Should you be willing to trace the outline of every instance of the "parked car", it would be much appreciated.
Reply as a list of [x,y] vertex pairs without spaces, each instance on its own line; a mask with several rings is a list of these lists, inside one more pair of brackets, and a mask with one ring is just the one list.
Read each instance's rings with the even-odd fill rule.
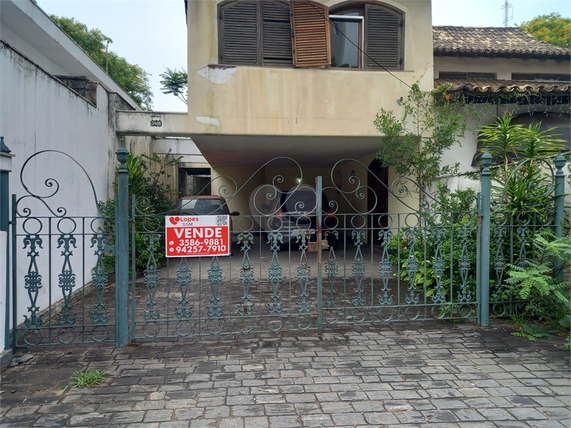
[[180,210],[181,214],[194,215],[227,215],[236,216],[240,215],[239,212],[230,212],[226,200],[222,197],[214,195],[207,195],[203,196],[186,196],[179,199],[176,205],[175,209]]
[[[309,241],[317,241],[317,236],[316,232],[317,226],[317,200],[315,188],[307,185],[302,185],[297,188],[294,188],[288,192],[284,192],[281,197],[283,221],[283,229],[287,231],[288,240],[296,241],[300,230],[306,230],[310,232]],[[327,213],[331,212],[327,196],[323,193],[321,194],[322,224],[323,231],[328,228]]]
[[[300,231],[308,230],[310,241],[317,241],[316,230],[317,219],[316,214],[316,190],[312,186],[306,185],[296,186],[289,191],[283,192],[268,183],[255,188],[250,197],[250,210],[255,221],[259,223],[263,233],[278,232],[282,233],[283,248],[289,247],[290,243],[293,249],[299,248],[296,242]],[[324,229],[328,228],[325,215],[329,212],[328,198],[322,193],[322,207],[324,218]]]

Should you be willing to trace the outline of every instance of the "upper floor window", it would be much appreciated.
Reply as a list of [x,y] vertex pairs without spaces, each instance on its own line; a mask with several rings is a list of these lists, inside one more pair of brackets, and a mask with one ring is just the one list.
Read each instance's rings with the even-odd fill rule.
[[219,4],[219,54],[221,63],[236,65],[288,66],[303,67],[326,66],[356,69],[386,69],[397,70],[403,68],[404,45],[403,41],[404,13],[375,1],[345,3],[330,10],[327,6],[313,0],[230,0]]
[[[404,57],[403,40],[404,14],[397,10],[376,2],[369,2],[365,3],[351,3],[347,6],[342,6],[330,9],[330,20],[333,27],[343,22],[346,29],[345,45],[340,52],[332,30],[331,43],[332,57],[339,58],[338,54],[342,52],[345,57],[348,53],[354,57],[358,45],[361,53],[358,66],[349,65],[353,68],[398,70],[403,68]],[[341,61],[331,66],[346,67],[346,62]]]
[[290,15],[289,5],[287,1],[275,0],[235,0],[221,3],[218,10],[219,26],[219,58],[221,64],[242,65],[277,66],[292,66],[292,53]]

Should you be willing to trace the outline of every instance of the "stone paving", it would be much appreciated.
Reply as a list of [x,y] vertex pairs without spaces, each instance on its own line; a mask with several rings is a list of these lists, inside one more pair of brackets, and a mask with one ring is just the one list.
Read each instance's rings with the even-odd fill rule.
[[[338,328],[322,332],[284,333],[273,335],[167,340],[132,344],[122,349],[107,344],[23,350],[34,355],[31,359],[8,369],[2,374],[0,422],[1,427],[110,427],[189,428],[200,427],[245,428],[327,427],[348,428],[367,426],[381,427],[488,428],[548,427],[552,428],[571,427],[571,396],[569,351],[562,346],[563,339],[530,341],[512,336],[505,323],[493,320],[493,328],[483,328],[470,323],[432,322]],[[74,370],[94,369],[106,370],[108,381],[95,388],[64,388]]]

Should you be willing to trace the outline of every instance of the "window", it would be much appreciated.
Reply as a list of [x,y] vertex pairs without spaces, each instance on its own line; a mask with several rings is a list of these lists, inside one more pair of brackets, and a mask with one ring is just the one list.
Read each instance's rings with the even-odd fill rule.
[[440,71],[439,74],[439,79],[452,79],[450,80],[459,79],[482,80],[496,80],[496,73],[472,72],[444,72]]
[[307,67],[326,66],[359,69],[403,69],[403,39],[404,13],[393,8],[373,1],[356,3],[331,9],[321,3],[310,0],[229,0],[219,5],[219,54],[221,64],[242,65],[283,66]]
[[357,12],[351,12],[344,15],[330,15],[329,18],[331,25],[331,35],[330,39],[331,53],[331,67],[362,68],[363,31],[362,33],[363,21],[363,17],[359,16]]
[[[396,70],[403,69],[403,43],[404,13],[376,2],[352,3],[348,5],[330,9],[319,3],[308,0],[291,0],[293,36],[294,66],[300,67],[320,65],[364,69],[385,69]],[[311,33],[314,38],[307,38]]]
[[254,0],[235,0],[222,3],[218,6],[219,30],[219,56],[221,64],[240,65],[285,66],[292,66],[292,54],[290,12],[287,1],[273,0],[258,1]]

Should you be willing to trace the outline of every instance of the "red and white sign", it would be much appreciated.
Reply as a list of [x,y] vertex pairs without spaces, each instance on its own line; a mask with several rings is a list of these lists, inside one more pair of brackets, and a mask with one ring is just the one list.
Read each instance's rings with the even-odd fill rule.
[[166,233],[166,257],[190,257],[205,256],[230,255],[230,216],[226,215],[205,215],[195,216],[185,215],[169,216],[165,217]]

